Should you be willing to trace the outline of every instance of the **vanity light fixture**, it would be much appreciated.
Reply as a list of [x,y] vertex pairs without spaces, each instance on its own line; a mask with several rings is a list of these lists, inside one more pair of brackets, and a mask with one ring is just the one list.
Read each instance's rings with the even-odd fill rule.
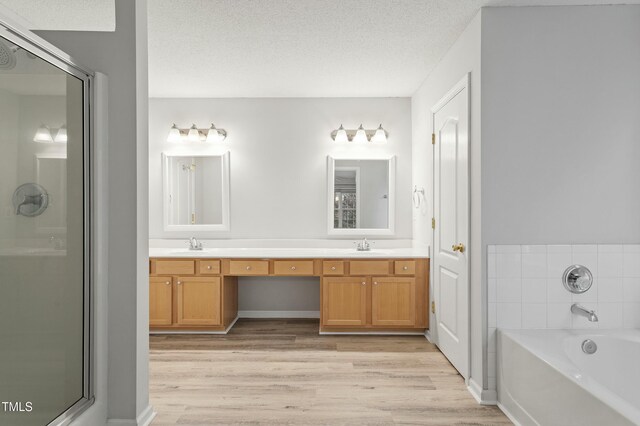
[[192,124],[191,128],[188,130],[187,139],[190,142],[196,142],[200,141],[200,134],[198,129],[196,125]]
[[354,136],[352,141],[356,143],[365,143],[369,141],[369,139],[365,130],[362,124],[361,124],[357,130]]
[[[38,128],[34,136],[33,141],[41,143],[67,143],[67,130],[65,125],[63,125],[59,128],[51,128],[47,125],[41,124]],[[54,139],[53,134],[56,134],[55,138]]]
[[37,130],[33,139],[34,142],[49,143],[53,143],[53,139],[49,127],[42,124]]
[[67,143],[68,138],[67,135],[67,130],[65,125],[62,125],[58,130],[54,139],[54,142],[61,143]]
[[197,142],[218,143],[224,141],[227,136],[227,132],[223,129],[217,128],[212,123],[210,128],[199,128],[194,124],[189,128],[178,128],[176,124],[173,124],[167,137],[167,142],[172,143],[178,143],[183,141],[192,142]]
[[221,142],[225,140],[227,135],[225,130],[216,128],[214,124],[212,122],[211,126],[208,131],[207,135],[206,142],[216,143]]
[[374,143],[387,143],[388,132],[382,127],[381,123],[377,129],[365,129],[362,124],[356,129],[345,129],[342,125],[331,133],[331,138],[338,143],[352,142],[359,143],[365,143],[369,142]]
[[167,138],[167,142],[173,143],[177,143],[181,141],[181,134],[180,130],[176,125],[175,123],[171,128]]

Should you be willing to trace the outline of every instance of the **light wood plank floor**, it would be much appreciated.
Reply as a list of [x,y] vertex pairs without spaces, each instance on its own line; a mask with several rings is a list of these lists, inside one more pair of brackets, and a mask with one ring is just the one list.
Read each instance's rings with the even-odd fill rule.
[[462,379],[439,351],[422,336],[319,336],[317,320],[240,320],[227,336],[201,335],[150,336],[150,399],[158,414],[152,425],[410,425],[486,425],[511,424],[497,407],[485,407],[478,405],[466,389]]

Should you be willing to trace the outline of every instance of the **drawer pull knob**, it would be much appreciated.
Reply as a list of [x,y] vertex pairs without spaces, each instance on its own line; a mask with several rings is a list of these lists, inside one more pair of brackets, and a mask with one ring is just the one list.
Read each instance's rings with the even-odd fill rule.
[[336,269],[335,265],[334,267],[333,265],[331,268],[332,271],[335,271]]
[[180,285],[183,283],[180,281],[178,281],[177,284]]
[[247,266],[246,269],[247,270],[251,270],[251,266]]
[[292,265],[291,270],[295,271],[297,269],[295,268],[297,267],[293,266]]
[[374,285],[378,285],[378,282],[374,282]]
[[404,270],[406,270],[404,271],[408,270],[408,266],[404,266],[403,269]]
[[209,264],[207,267],[208,270],[211,270],[212,268],[211,264],[210,266]]
[[364,286],[365,284],[366,286],[366,282],[364,280],[361,284]]
[[166,281],[165,284],[165,285],[169,285],[170,283],[170,281]]

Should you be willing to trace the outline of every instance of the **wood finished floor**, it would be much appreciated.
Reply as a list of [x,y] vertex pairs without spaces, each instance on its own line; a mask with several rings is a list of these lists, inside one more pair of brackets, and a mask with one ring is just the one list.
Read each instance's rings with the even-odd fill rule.
[[466,389],[462,379],[439,351],[422,336],[319,336],[317,320],[240,320],[228,335],[170,335],[150,337],[150,400],[158,414],[151,425],[460,425],[488,425],[511,424],[498,408],[478,405]]

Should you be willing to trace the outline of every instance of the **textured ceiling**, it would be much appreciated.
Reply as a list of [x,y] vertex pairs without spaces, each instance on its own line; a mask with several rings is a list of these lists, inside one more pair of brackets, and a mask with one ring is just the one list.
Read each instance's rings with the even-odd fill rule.
[[88,31],[115,31],[115,0],[0,0],[0,5],[17,15],[28,28],[34,30],[65,30]]
[[492,0],[149,0],[149,54],[150,96],[155,97],[324,97],[411,96],[482,6],[581,4],[598,4],[602,1]]

